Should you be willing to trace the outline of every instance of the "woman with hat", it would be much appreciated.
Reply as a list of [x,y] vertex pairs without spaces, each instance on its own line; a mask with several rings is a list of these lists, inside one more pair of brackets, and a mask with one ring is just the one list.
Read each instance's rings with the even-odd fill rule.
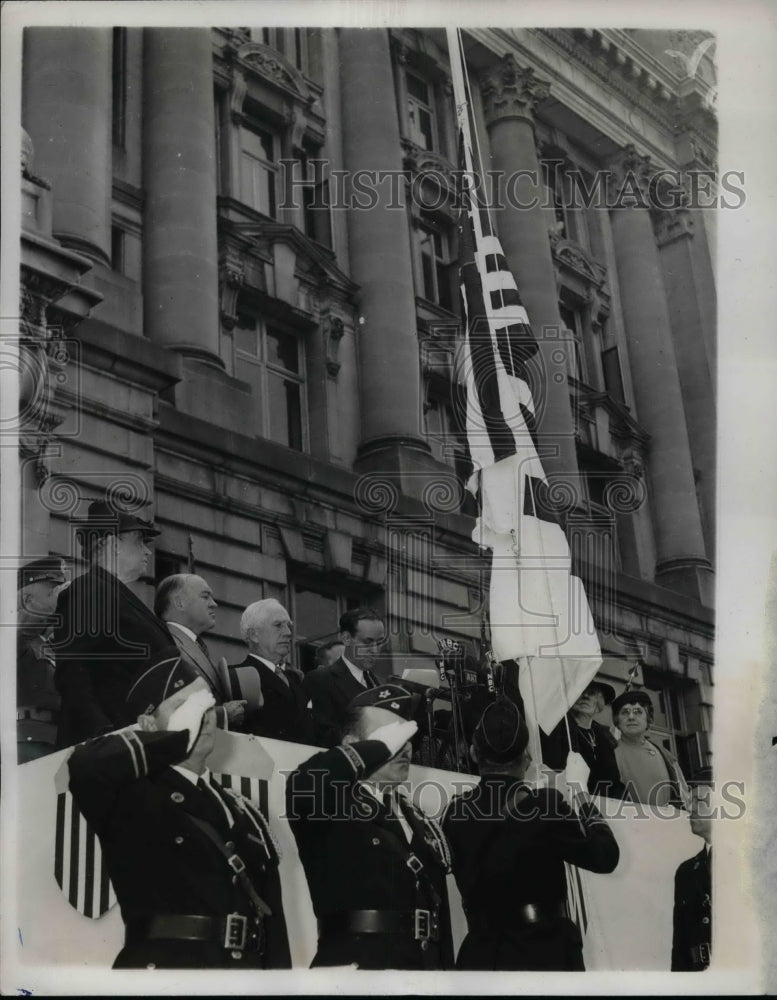
[[625,691],[612,701],[612,714],[614,723],[622,735],[614,753],[620,778],[627,791],[627,797],[638,802],[654,805],[673,805],[687,809],[690,799],[689,789],[676,760],[666,749],[646,736],[653,719],[653,703],[647,691],[639,689]]
[[615,691],[609,684],[594,677],[573,705],[565,720],[561,721],[549,735],[541,732],[543,763],[554,770],[563,770],[570,750],[580,754],[590,769],[588,780],[589,793],[615,798],[622,798],[625,792],[615,758],[616,740],[607,727],[594,720],[615,697]]

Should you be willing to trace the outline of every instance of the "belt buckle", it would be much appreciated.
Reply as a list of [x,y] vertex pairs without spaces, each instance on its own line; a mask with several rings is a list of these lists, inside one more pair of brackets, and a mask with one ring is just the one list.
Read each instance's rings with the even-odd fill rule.
[[414,936],[415,940],[427,940],[431,937],[433,921],[432,914],[429,910],[416,908],[414,912]]
[[237,913],[227,914],[225,931],[224,946],[226,949],[237,950],[243,950],[246,944],[248,924],[247,916]]
[[408,868],[416,875],[423,869],[423,864],[415,854],[410,854],[406,863]]
[[700,963],[709,966],[711,959],[711,952],[710,945],[705,942],[698,945]]
[[229,865],[236,874],[240,874],[245,871],[245,864],[240,856],[236,854],[234,854],[227,859]]

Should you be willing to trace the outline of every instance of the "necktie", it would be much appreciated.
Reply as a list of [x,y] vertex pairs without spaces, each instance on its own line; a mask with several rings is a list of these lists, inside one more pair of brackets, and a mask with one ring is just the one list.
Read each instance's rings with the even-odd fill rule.
[[283,662],[276,664],[275,672],[277,676],[281,679],[286,686],[289,687],[289,681],[284,669]]
[[369,670],[364,670],[363,675],[367,688],[372,688],[377,686],[378,682],[374,674]]
[[209,662],[209,663],[213,663],[207,646],[204,640],[199,636],[197,636],[196,641],[197,644],[204,654]]

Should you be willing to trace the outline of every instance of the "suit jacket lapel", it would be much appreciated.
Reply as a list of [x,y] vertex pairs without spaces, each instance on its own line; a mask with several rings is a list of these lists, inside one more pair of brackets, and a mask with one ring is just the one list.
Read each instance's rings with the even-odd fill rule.
[[353,676],[344,660],[341,658],[332,666],[332,673],[341,692],[349,703],[363,688]]
[[276,674],[274,670],[252,655],[248,655],[242,666],[254,666],[260,674],[260,678],[263,690],[268,691],[277,696],[288,698],[292,691],[290,683],[288,687]]
[[195,664],[215,691],[219,691],[219,680],[213,665],[199,645],[192,640],[173,624],[168,623],[168,629],[172,638],[176,644]]

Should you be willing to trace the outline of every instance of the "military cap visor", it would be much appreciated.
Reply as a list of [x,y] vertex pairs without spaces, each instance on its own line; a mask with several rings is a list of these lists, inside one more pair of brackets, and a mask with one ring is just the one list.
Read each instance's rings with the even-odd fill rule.
[[83,518],[72,519],[80,533],[99,532],[109,534],[119,534],[137,530],[142,532],[144,537],[153,537],[162,533],[152,522],[143,519],[132,513],[119,509],[104,501],[93,501],[89,506],[87,516]]
[[30,562],[19,569],[17,587],[19,589],[38,582],[50,582],[58,584],[62,584],[66,582],[63,559],[55,557],[44,557]]
[[623,707],[628,704],[637,704],[652,710],[653,704],[649,694],[645,690],[639,689],[637,690],[630,690],[622,693],[616,697],[612,703],[612,713],[614,719]]
[[374,687],[358,694],[350,703],[349,709],[375,707],[385,709],[406,720],[412,719],[418,699],[404,688],[394,684],[387,684]]

